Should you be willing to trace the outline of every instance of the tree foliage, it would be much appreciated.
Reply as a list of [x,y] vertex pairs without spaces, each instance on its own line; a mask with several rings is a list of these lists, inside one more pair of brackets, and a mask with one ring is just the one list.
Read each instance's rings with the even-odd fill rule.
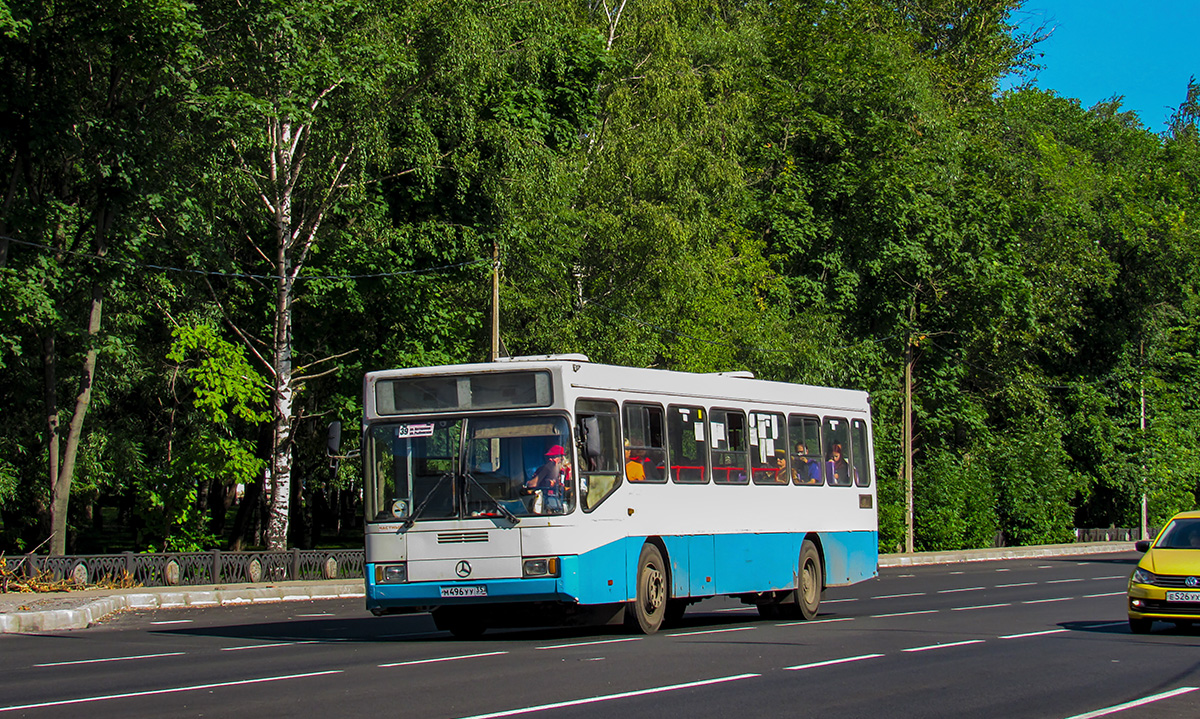
[[491,252],[500,254],[500,336],[510,354],[582,352],[601,362],[702,371],[748,369],[768,379],[865,388],[873,395],[881,549],[896,549],[905,535],[901,435],[905,362],[913,369],[916,546],[925,549],[1069,540],[1074,526],[1137,526],[1144,495],[1151,526],[1197,501],[1200,427],[1200,236],[1195,209],[1200,185],[1200,88],[1190,81],[1166,133],[1153,134],[1115,100],[1093,106],[1026,87],[1000,93],[1000,78],[1029,69],[1037,38],[1013,27],[1019,0],[519,1],[375,0],[132,1],[115,6],[12,0],[0,3],[0,161],[0,493],[0,548],[100,549],[310,545],[330,533],[354,536],[356,479],[348,469],[331,477],[324,454],[324,425],[360,414],[361,375],[367,370],[484,360],[489,345]]

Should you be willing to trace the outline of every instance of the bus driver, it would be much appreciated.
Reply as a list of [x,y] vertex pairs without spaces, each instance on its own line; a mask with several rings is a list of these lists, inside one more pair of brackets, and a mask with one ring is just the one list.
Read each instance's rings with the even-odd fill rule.
[[564,448],[560,445],[554,445],[546,453],[547,462],[537,469],[531,478],[525,483],[525,488],[540,494],[541,499],[540,503],[535,500],[534,511],[539,513],[538,508],[539,503],[544,513],[559,513],[563,511],[563,501],[562,496],[569,471]]

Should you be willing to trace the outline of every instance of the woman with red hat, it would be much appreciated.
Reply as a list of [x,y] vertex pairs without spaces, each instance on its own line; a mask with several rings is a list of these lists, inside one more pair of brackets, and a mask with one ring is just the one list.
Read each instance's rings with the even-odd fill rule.
[[563,511],[562,492],[564,488],[563,474],[567,469],[566,451],[561,445],[554,445],[546,453],[547,462],[539,467],[525,486],[529,489],[541,491],[543,502],[543,511],[547,513]]

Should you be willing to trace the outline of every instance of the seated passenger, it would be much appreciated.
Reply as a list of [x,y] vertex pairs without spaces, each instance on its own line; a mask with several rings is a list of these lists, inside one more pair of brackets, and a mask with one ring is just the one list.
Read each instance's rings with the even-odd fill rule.
[[821,468],[819,463],[809,457],[805,443],[797,443],[794,460],[797,465],[793,473],[793,479],[801,484],[820,484],[821,478]]
[[646,480],[645,469],[642,463],[633,456],[628,439],[624,441],[625,449],[625,457],[626,461],[625,465],[626,477],[629,482],[642,482]]
[[834,443],[830,448],[826,463],[826,483],[833,485],[842,485],[849,484],[849,470],[848,463],[843,455],[842,445],[839,443]]
[[[777,449],[775,453],[776,465],[776,470],[773,478],[776,483],[786,484],[790,481],[787,469],[787,464],[786,451],[783,449]],[[793,478],[797,475],[794,469],[791,474]]]

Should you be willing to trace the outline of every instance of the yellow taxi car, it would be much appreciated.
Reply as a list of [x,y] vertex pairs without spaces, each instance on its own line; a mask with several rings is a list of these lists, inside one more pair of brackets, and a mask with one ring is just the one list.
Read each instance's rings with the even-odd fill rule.
[[1131,631],[1140,634],[1149,632],[1154,621],[1167,621],[1183,628],[1200,619],[1200,510],[1176,514],[1162,530],[1154,541],[1142,540],[1135,544],[1137,550],[1145,553],[1130,577],[1128,588],[1128,620]]

